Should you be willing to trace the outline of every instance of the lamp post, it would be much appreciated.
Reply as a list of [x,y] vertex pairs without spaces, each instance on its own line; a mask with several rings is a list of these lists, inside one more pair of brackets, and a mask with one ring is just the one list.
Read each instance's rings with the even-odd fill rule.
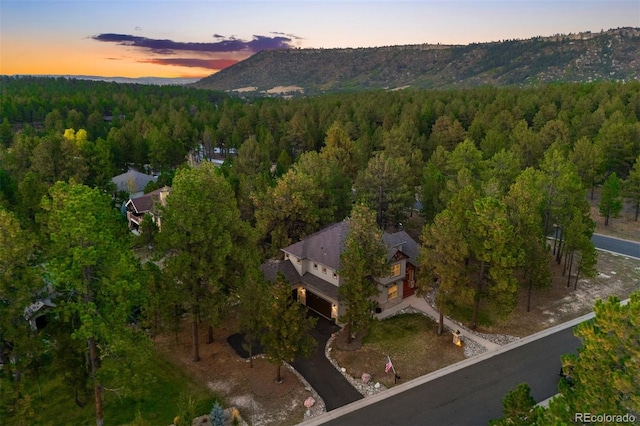
[[460,333],[460,331],[456,329],[452,334],[453,334],[453,343],[457,346],[461,347],[462,345],[462,341]]

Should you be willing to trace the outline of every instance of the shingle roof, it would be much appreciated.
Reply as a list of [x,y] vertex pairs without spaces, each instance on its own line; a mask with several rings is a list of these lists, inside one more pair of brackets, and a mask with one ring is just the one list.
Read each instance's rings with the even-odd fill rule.
[[415,240],[404,231],[400,231],[392,234],[386,233],[383,234],[383,239],[386,244],[390,246],[390,253],[392,250],[395,255],[395,249],[399,250],[403,253],[409,256],[409,262],[417,266],[418,266],[417,260],[419,253],[419,247]]
[[311,259],[335,270],[339,270],[341,266],[340,258],[343,248],[345,239],[348,232],[348,225],[346,221],[342,221],[329,226],[317,232],[306,237],[302,240],[281,250],[302,259]]
[[164,187],[143,195],[139,197],[130,199],[127,203],[127,205],[132,204],[137,213],[145,213],[150,211],[154,203],[159,197],[161,192],[166,191],[170,193],[171,189],[170,187]]
[[[339,272],[341,265],[340,256],[344,247],[344,241],[348,233],[348,221],[343,221],[338,223],[331,225],[315,233],[308,236],[300,241],[282,249],[283,251],[301,259],[309,259],[327,266]],[[389,249],[388,258],[390,258],[399,250],[408,256],[411,263],[417,266],[418,251],[418,244],[404,231],[394,233],[390,234],[385,232],[382,237]]]
[[321,294],[328,296],[335,300],[339,300],[338,290],[338,286],[328,282],[319,277],[307,272],[302,277],[301,281],[308,287],[313,290],[317,290]]
[[138,172],[134,170],[129,170],[127,172],[114,177],[110,180],[117,186],[117,190],[123,190],[132,193],[143,191],[146,185],[151,181],[157,181],[157,177]]
[[300,277],[294,266],[287,260],[268,260],[267,262],[263,263],[260,267],[266,279],[271,282],[275,282],[277,277],[278,272],[282,272],[286,279],[289,284],[295,284],[300,282]]

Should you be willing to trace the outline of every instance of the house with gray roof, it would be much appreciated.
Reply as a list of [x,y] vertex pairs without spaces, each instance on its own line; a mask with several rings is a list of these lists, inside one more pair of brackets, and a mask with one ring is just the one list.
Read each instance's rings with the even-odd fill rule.
[[116,191],[127,191],[131,197],[137,197],[143,194],[144,189],[149,182],[156,182],[158,178],[157,176],[148,175],[134,170],[128,170],[127,172],[114,177],[110,180],[116,185]]
[[[344,248],[344,242],[349,230],[348,220],[327,227],[287,247],[281,249],[284,255],[284,260],[271,260],[262,265],[261,269],[268,280],[275,281],[278,273],[282,273],[292,289],[292,295],[300,303],[328,318],[337,321],[344,313],[344,309],[341,305],[338,290],[343,281],[340,275],[341,265],[341,255]],[[374,298],[380,311],[401,302],[403,298],[413,295],[415,291],[415,277],[418,254],[418,244],[404,231],[393,233],[383,233],[383,239],[388,249],[387,258],[390,263],[389,275],[385,277],[371,277],[378,290],[378,295]]]

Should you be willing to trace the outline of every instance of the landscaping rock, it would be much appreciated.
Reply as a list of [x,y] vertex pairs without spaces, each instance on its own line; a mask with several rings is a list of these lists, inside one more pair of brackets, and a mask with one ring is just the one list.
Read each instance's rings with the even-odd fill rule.
[[365,384],[369,383],[371,379],[371,375],[367,373],[363,373],[361,377],[363,383]]
[[304,402],[304,406],[307,408],[310,408],[314,406],[316,402],[316,401],[313,397],[309,396],[311,397],[306,398]]

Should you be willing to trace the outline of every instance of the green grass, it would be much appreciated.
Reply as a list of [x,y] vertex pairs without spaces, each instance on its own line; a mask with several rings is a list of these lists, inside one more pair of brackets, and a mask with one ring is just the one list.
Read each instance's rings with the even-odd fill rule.
[[[473,316],[473,306],[456,305],[448,308],[447,316],[452,318],[463,324],[467,325],[471,324]],[[491,319],[491,313],[489,312],[489,308],[485,307],[479,310],[478,315],[478,326],[490,326],[494,323]]]
[[381,321],[375,321],[363,341],[364,344],[377,344],[400,341],[407,339],[411,339],[419,330],[425,329],[426,320],[424,315],[418,314],[404,314],[395,316]]
[[[112,392],[105,391],[104,416],[106,425],[126,425],[132,422],[139,411],[141,418],[151,425],[168,425],[172,423],[175,416],[179,414],[181,398],[191,396],[196,404],[196,415],[208,414],[216,398],[210,390],[194,381],[184,373],[176,368],[159,354],[154,352],[146,366],[156,381],[149,383],[144,396],[120,398]],[[25,384],[32,398],[32,407],[36,417],[31,424],[38,425],[95,425],[95,408],[92,394],[88,395],[86,407],[80,408],[74,402],[73,391],[63,384],[59,378],[49,372],[44,372],[40,379],[42,394],[38,395],[37,385],[35,379]],[[12,424],[12,420],[8,418],[8,424]]]

